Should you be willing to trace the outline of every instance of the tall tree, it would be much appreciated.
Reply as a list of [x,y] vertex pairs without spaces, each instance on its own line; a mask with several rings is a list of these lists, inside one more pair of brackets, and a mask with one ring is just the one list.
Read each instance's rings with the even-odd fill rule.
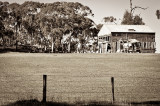
[[[71,39],[71,35],[74,39],[75,38],[80,34],[82,34],[82,31],[88,29],[93,26],[93,21],[90,19],[86,17],[89,15],[93,15],[92,12],[89,7],[83,5],[79,3],[67,2],[54,2],[56,3],[49,4],[45,4],[41,11],[42,14],[46,14],[42,16],[44,16],[45,21],[43,21],[43,25],[48,25],[51,27],[49,28],[55,29],[55,27],[57,31],[57,27],[59,30],[59,28],[63,30],[63,34],[70,34],[69,39],[68,37],[67,41],[70,46]],[[53,38],[54,40],[52,41],[55,41],[54,37]],[[69,53],[70,51],[68,47]],[[54,35],[55,36],[53,33],[52,36]],[[48,32],[50,32],[49,30]]]
[[145,23],[144,24],[142,17],[141,19],[140,15],[134,15],[134,11],[139,8],[140,9],[146,10],[148,8],[144,8],[139,6],[134,6],[133,8],[132,4],[132,0],[130,0],[130,12],[127,10],[125,11],[122,22],[121,23],[121,24],[134,25],[144,25]]
[[132,14],[126,10],[126,12],[124,14],[123,19],[121,23],[121,24],[128,25],[143,25],[146,23],[144,23],[142,18],[138,15],[132,16]]

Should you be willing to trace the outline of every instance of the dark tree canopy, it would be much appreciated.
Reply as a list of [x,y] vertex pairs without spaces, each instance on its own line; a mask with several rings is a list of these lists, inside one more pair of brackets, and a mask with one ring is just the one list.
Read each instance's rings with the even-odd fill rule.
[[[14,35],[12,41],[16,39],[22,43],[26,44],[30,43],[32,45],[39,44],[37,45],[47,44],[48,46],[52,43],[57,41],[58,43],[57,39],[62,39],[64,35],[69,34],[71,35],[69,36],[75,38],[80,38],[77,36],[82,36],[82,38],[86,41],[85,39],[88,37],[92,37],[96,35],[95,33],[97,33],[93,27],[96,24],[87,16],[93,16],[92,10],[87,6],[82,5],[81,3],[75,2],[62,2],[46,3],[42,3],[30,1],[27,1],[22,4],[14,3],[9,4],[8,2],[0,2],[0,17],[1,23],[0,21],[1,30],[0,28],[1,34],[5,28],[6,27],[8,31],[8,33],[4,33],[4,35]],[[66,42],[70,42],[70,39],[66,39],[69,40]],[[11,33],[13,32],[14,34]]]
[[127,10],[125,11],[121,24],[132,25],[144,25],[145,23],[144,24],[142,17],[141,19],[140,15],[136,15],[138,14],[134,15],[134,11],[137,9],[141,9],[145,10],[148,8],[144,8],[139,6],[134,6],[133,8],[132,4],[132,0],[130,0],[130,12]]
[[138,15],[132,16],[134,15],[129,12],[127,10],[124,14],[121,24],[128,25],[142,25],[146,24],[144,23],[142,18]]
[[116,20],[117,19],[112,16],[109,17],[105,17],[103,18],[104,22],[112,22],[116,24],[115,22]]

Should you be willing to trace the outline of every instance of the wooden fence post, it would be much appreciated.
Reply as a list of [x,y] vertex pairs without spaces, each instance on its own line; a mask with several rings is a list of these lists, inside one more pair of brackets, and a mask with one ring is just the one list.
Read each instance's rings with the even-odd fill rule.
[[43,75],[43,98],[42,102],[46,102],[46,94],[47,82],[47,75]]
[[112,89],[112,96],[113,98],[112,97],[113,103],[115,101],[114,92],[114,77],[111,77]]

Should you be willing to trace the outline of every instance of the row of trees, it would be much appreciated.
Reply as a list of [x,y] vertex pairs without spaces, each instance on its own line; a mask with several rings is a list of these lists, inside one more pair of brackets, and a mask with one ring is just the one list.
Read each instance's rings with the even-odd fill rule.
[[[67,45],[67,46],[69,50],[71,46],[75,46],[79,41],[83,46],[87,43],[88,39],[93,38],[97,35],[97,30],[96,30],[94,22],[90,19],[89,20],[88,16],[93,16],[92,10],[88,7],[81,4],[77,2],[76,3],[70,2],[65,2],[45,3],[47,4],[37,2],[27,1],[28,2],[24,2],[22,5],[15,3],[10,4],[7,2],[0,2],[0,14],[1,18],[0,23],[1,28],[0,30],[1,36],[0,36],[3,42],[3,45],[6,45],[4,36],[7,36],[9,39],[10,46],[12,44],[16,44],[16,45],[20,43],[22,44],[39,45],[37,46],[43,47],[52,46],[52,52],[54,48],[58,48],[64,44]],[[9,36],[6,35],[5,31],[6,32],[7,32]]]

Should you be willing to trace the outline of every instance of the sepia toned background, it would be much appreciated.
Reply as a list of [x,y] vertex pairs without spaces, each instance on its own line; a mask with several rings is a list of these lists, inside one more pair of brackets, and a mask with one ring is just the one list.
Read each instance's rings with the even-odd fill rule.
[[[76,2],[78,2],[82,3],[82,4],[90,7],[94,14],[94,17],[89,17],[94,20],[96,24],[102,23],[102,19],[105,17],[109,16],[113,16],[113,17],[117,18],[117,22],[120,24],[123,17],[125,11],[130,9],[130,0],[44,0],[27,0],[28,1],[36,1],[44,3],[52,3],[58,1]],[[159,4],[160,4],[160,0],[133,0],[133,6],[140,6],[145,8],[149,8],[147,10],[137,9],[135,12],[135,14],[140,14],[140,15],[147,26],[148,25],[153,30],[156,32],[156,35],[157,51],[155,52],[160,53],[160,42],[157,41],[160,41],[160,20],[157,19],[156,14],[156,10],[159,9],[160,9]],[[26,0],[1,0],[2,1],[9,1],[7,2],[12,3],[16,2],[21,4],[25,2]]]
[[[63,54],[59,53],[55,54],[47,53],[29,53],[11,52],[0,54],[0,97],[0,105],[11,103],[18,101],[25,100],[36,99],[40,101],[42,100],[43,86],[43,75],[47,75],[47,101],[64,102],[70,103],[94,101],[112,101],[112,94],[111,77],[115,77],[115,98],[116,102],[128,103],[132,102],[155,101],[160,102],[159,97],[160,99],[160,54],[151,54],[135,53],[121,54],[123,53],[116,54],[112,53],[104,54],[89,53],[79,54],[73,53]],[[28,0],[26,1],[34,1],[44,3],[52,3],[58,1],[79,2],[86,6],[89,6],[93,13],[94,13],[94,17],[90,17],[97,25],[103,22],[104,17],[112,16],[117,18],[117,23],[120,24],[124,14],[126,10],[130,10],[130,0]],[[160,24],[160,19],[158,20],[156,16],[156,10],[159,9],[160,0],[133,0],[133,6],[138,6],[146,8],[148,10],[136,9],[134,13],[139,15],[143,18],[143,22],[156,32],[157,51],[155,52],[160,53],[160,32],[159,28]],[[7,1],[10,3],[16,2],[21,4],[27,0],[2,0],[0,1]]]

